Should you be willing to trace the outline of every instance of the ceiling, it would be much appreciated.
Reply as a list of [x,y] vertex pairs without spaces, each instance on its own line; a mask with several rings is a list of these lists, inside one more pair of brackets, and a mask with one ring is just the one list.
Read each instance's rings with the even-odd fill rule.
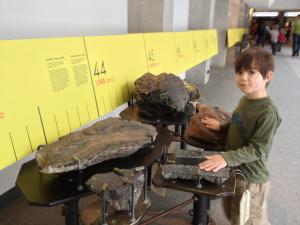
[[270,11],[275,10],[283,10],[281,11],[288,10],[299,10],[300,8],[300,0],[245,0],[245,1],[249,7],[253,8],[257,11],[266,10]]

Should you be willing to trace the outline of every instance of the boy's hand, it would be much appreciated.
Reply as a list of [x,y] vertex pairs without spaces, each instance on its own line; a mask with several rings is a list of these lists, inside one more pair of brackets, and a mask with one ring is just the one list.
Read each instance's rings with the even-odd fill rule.
[[203,119],[201,119],[201,122],[208,128],[212,130],[219,131],[220,129],[220,122],[217,120],[212,118],[206,117]]
[[210,171],[217,172],[221,169],[226,167],[227,165],[227,164],[222,155],[218,154],[214,155],[206,156],[204,156],[208,159],[198,165],[200,168],[206,171]]

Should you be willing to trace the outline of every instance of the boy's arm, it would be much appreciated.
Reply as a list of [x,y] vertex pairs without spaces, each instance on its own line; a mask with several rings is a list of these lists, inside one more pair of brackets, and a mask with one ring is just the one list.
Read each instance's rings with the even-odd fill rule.
[[261,158],[266,158],[269,152],[270,146],[272,142],[273,137],[280,123],[280,119],[275,111],[274,112],[270,112],[263,116],[257,121],[256,125],[257,127],[248,144],[245,146],[236,150],[230,150],[221,153],[223,156],[228,166],[237,166],[242,164],[250,162],[255,161]]

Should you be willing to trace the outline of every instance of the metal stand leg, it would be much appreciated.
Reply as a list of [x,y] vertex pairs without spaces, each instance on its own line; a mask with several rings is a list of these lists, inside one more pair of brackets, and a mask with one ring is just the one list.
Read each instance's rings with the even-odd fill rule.
[[65,224],[68,225],[79,225],[79,212],[78,199],[76,199],[64,203],[63,213],[65,217]]
[[195,193],[194,197],[193,210],[194,215],[193,216],[193,225],[208,225],[209,218],[210,202],[210,201],[208,196],[200,195],[196,195]]
[[147,185],[148,175],[148,170],[146,167],[144,170],[144,191],[143,196],[144,194],[143,199],[144,197],[143,202],[144,204],[148,204],[149,202],[147,192],[147,187],[148,189]]
[[130,221],[131,223],[135,223],[136,222],[135,213],[135,208],[134,204],[135,198],[134,199],[135,186],[133,182],[131,185],[132,190],[131,195],[131,203],[129,207],[130,207]]
[[[184,137],[185,130],[186,128],[186,124],[181,124],[181,137]],[[186,149],[186,143],[185,142],[181,142],[181,144],[180,148],[182,149]]]
[[101,225],[107,225],[106,220],[107,213],[106,208],[107,210],[106,203],[106,190],[103,190],[102,195],[101,201],[102,209],[102,221]]
[[179,125],[175,125],[175,134],[178,134],[179,132]]

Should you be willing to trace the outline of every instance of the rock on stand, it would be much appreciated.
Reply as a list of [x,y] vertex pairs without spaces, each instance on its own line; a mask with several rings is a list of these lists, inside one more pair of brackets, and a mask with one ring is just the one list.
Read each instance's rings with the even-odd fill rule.
[[140,113],[144,115],[149,117],[156,116],[173,115],[179,112],[184,112],[186,105],[189,100],[189,93],[185,87],[184,84],[180,78],[172,74],[163,73],[157,76],[150,73],[147,73],[135,81],[135,91],[137,103],[139,107]]
[[73,132],[44,147],[36,153],[36,159],[41,172],[48,173],[58,173],[70,171],[78,169],[83,169],[87,167],[107,160],[121,157],[125,157],[134,153],[141,148],[151,144],[155,139],[157,135],[157,132],[155,127],[135,121],[124,120],[117,118],[110,118],[98,122],[91,126],[81,131]]

